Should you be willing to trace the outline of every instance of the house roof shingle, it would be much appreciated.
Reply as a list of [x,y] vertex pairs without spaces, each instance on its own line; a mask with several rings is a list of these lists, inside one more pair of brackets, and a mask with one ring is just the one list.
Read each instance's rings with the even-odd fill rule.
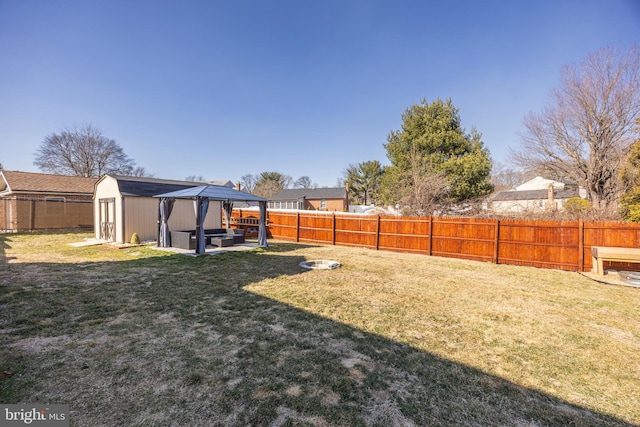
[[342,187],[330,188],[303,189],[285,189],[269,198],[272,201],[276,201],[310,199],[316,200],[325,199],[344,199],[346,196],[346,189]]
[[37,173],[4,170],[0,172],[0,194],[23,193],[77,194],[92,195],[97,178],[93,178]]
[[[535,200],[542,200],[548,198],[548,190],[544,189],[545,190],[532,190],[510,191],[504,191],[497,193],[493,199],[493,201],[512,201]],[[554,199],[567,199],[575,197],[579,197],[579,191],[576,189],[572,189],[568,190],[554,190]]]

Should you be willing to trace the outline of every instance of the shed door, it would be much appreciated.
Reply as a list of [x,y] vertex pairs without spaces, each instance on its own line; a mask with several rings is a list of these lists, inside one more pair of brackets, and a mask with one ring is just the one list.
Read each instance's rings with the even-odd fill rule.
[[100,235],[100,239],[108,241],[115,241],[115,198],[108,198],[104,199],[99,199],[99,211]]

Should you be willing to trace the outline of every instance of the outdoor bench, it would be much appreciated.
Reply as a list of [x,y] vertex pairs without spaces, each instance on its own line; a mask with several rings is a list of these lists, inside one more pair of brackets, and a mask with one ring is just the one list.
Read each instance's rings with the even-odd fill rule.
[[603,262],[606,261],[640,263],[640,248],[602,247],[595,246],[591,248],[592,254],[592,272],[600,275],[604,275]]

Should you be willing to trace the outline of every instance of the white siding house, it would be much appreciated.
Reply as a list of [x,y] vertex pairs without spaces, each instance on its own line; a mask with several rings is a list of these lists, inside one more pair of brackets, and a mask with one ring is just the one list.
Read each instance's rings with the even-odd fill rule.
[[585,197],[586,193],[574,183],[555,181],[538,176],[520,185],[513,190],[501,191],[495,195],[489,205],[492,212],[497,213],[507,213],[540,212],[551,210],[563,210],[565,202],[570,198]]
[[[118,243],[124,243],[129,242],[133,233],[137,233],[141,241],[157,241],[158,235],[159,199],[152,196],[196,186],[204,184],[197,182],[166,180],[153,178],[131,177],[112,175],[107,174],[100,178],[95,185],[93,200],[94,208],[94,228],[95,238]],[[177,199],[168,222],[169,230],[194,230],[196,220],[193,200]],[[220,201],[211,201],[205,221],[204,228],[220,228],[222,223],[222,207]]]

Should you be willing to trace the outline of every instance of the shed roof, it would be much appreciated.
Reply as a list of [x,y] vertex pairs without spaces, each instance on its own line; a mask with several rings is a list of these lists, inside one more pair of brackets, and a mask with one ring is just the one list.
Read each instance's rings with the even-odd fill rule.
[[106,174],[99,181],[109,177],[115,180],[118,186],[120,193],[124,196],[151,197],[157,194],[173,191],[181,190],[187,188],[195,187],[204,184],[199,182],[170,180],[147,177],[138,177],[115,175]]
[[120,193],[124,196],[151,197],[161,194],[206,185],[212,185],[223,186],[226,188],[235,188],[232,182],[228,180],[214,181],[209,182],[189,181],[163,179],[152,177],[139,177],[109,174],[105,174],[96,183],[108,177],[112,178],[116,181]]
[[0,194],[22,193],[57,194],[92,195],[97,178],[93,178],[50,174],[2,170],[0,173]]
[[285,189],[269,198],[269,200],[275,201],[294,200],[299,200],[304,199],[309,200],[332,199],[344,199],[347,195],[345,187],[323,187],[325,188],[305,189]]

